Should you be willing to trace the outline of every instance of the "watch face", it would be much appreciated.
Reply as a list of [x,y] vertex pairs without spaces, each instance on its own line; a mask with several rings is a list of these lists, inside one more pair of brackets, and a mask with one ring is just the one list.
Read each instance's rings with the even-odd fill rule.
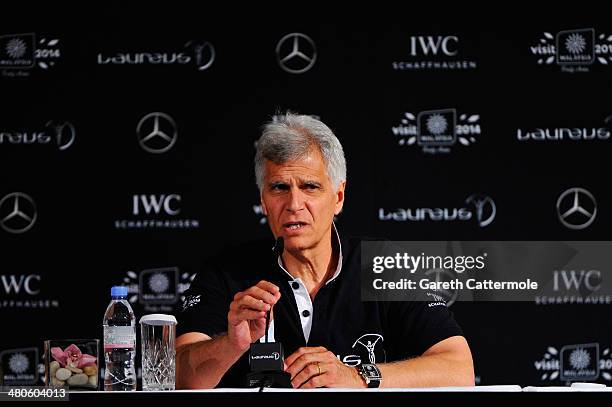
[[366,363],[363,367],[362,371],[363,371],[367,378],[372,379],[379,379],[380,375],[379,371],[376,366],[367,364]]
[[361,364],[360,371],[366,383],[368,388],[379,388],[382,378],[381,377],[380,371],[376,365],[372,364]]

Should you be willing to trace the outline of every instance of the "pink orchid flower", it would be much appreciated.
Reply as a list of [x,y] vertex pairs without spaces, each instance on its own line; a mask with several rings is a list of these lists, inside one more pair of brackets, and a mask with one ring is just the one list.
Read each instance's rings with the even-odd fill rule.
[[97,357],[87,354],[83,354],[77,346],[72,344],[62,351],[60,347],[54,347],[51,349],[51,353],[54,359],[59,362],[62,367],[66,367],[79,368],[84,367],[90,365],[94,365],[97,361]]

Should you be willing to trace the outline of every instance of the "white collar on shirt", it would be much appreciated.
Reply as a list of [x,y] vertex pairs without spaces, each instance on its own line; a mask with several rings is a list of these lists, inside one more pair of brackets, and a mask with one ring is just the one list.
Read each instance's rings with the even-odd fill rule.
[[[327,284],[337,278],[341,271],[342,267],[343,259],[341,241],[336,227],[334,222],[332,222],[332,227],[335,233],[334,233],[336,237],[338,245],[338,261],[335,273],[325,284]],[[285,268],[282,262],[282,256],[278,256],[278,263],[281,269],[289,276],[292,281],[294,278]]]

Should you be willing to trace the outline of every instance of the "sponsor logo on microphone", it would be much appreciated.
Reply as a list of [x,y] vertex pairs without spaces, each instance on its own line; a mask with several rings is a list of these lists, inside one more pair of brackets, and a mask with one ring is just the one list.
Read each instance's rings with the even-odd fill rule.
[[256,360],[268,359],[271,360],[279,360],[280,356],[278,352],[273,352],[272,354],[264,355],[253,355],[252,354],[251,359]]

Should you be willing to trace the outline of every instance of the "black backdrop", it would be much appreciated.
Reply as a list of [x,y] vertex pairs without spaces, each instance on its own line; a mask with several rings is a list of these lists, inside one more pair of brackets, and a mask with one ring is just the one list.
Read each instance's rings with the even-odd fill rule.
[[[0,315],[3,327],[0,349],[4,374],[24,382],[33,381],[44,338],[101,337],[101,324],[111,285],[127,283],[137,316],[152,312],[172,312],[203,258],[230,244],[270,235],[260,211],[252,166],[255,141],[262,123],[286,109],[319,117],[334,130],[345,149],[348,165],[347,202],[337,222],[341,233],[410,240],[609,240],[611,194],[608,181],[612,76],[612,24],[595,10],[589,18],[507,19],[449,19],[444,23],[432,12],[401,19],[338,20],[334,22],[297,21],[287,16],[251,19],[181,10],[176,9],[144,14],[117,10],[63,18],[29,14],[5,15],[0,34],[0,200],[0,217],[6,227],[20,228],[31,223],[11,216],[16,191],[28,195],[17,197],[21,209],[37,216],[30,229],[19,234],[0,229]],[[609,383],[612,379],[610,298],[602,304],[458,303],[451,306],[471,343],[479,384],[563,384],[562,368],[583,371],[587,380]],[[493,222],[481,228],[473,218],[468,221],[384,221],[379,217],[402,208],[475,208],[465,201],[472,193],[488,197],[497,210]],[[561,223],[555,206],[560,195],[571,187],[585,188],[597,202],[597,216],[587,228],[571,229]],[[473,133],[464,145],[458,138],[442,152],[428,153],[410,137],[425,133],[431,116],[457,122]],[[151,153],[140,146],[136,127],[144,116],[159,111],[162,129],[172,136],[171,117],[177,134],[175,143],[164,153]],[[298,32],[298,46],[310,57],[316,48],[315,64],[303,73],[292,73],[282,68],[276,50],[281,38]],[[580,129],[579,140],[518,141],[517,132],[533,132],[537,129]],[[128,227],[127,220],[185,220],[190,227]],[[142,202],[152,198],[167,204],[146,216]],[[16,353],[28,357],[27,370],[9,362]],[[567,55],[588,60],[574,65],[558,62]],[[298,57],[287,62],[292,70],[305,67]],[[143,121],[141,137],[152,131],[153,121]],[[292,42],[280,44],[281,57],[290,54]],[[536,52],[558,42],[562,45],[543,56]],[[123,58],[145,58],[143,63],[118,63]],[[571,352],[583,362],[571,366]],[[393,134],[403,125],[408,136]],[[577,294],[561,288],[560,296]],[[406,66],[425,61],[417,70]],[[602,137],[587,139],[594,131]]]

